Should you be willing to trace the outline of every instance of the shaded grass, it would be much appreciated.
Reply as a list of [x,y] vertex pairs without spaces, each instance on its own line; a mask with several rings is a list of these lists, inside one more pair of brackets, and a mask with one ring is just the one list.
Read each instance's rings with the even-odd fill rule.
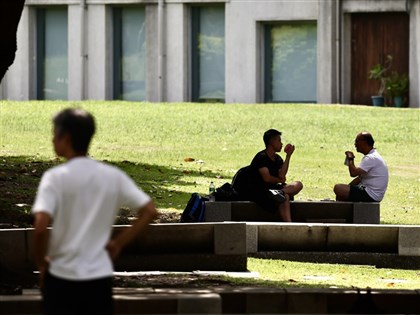
[[[353,144],[355,136],[359,131],[368,130],[374,135],[377,148],[386,160],[390,170],[390,180],[388,192],[381,206],[381,222],[396,224],[420,224],[420,203],[419,199],[420,185],[419,110],[412,109],[379,108],[342,105],[265,104],[202,104],[180,103],[163,104],[89,101],[83,102],[18,102],[0,101],[1,126],[0,141],[0,157],[23,156],[41,161],[49,161],[54,158],[51,146],[51,116],[60,109],[70,106],[84,107],[96,116],[98,128],[91,150],[92,157],[113,162],[129,173],[156,201],[159,208],[182,210],[192,192],[206,193],[211,180],[218,186],[231,179],[237,169],[249,164],[255,153],[263,148],[262,133],[269,128],[277,128],[283,132],[283,143],[292,142],[297,146],[288,175],[288,180],[302,180],[305,186],[297,200],[334,198],[332,188],[335,183],[351,181],[343,164],[345,150],[354,150]],[[195,162],[184,162],[185,156],[206,162],[202,165]],[[356,154],[356,163],[360,163],[361,155]]]

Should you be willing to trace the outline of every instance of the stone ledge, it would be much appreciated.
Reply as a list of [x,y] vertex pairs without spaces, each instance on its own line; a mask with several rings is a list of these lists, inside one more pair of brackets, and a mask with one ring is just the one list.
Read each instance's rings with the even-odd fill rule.
[[410,227],[406,226],[399,229],[398,240],[399,238],[398,245],[398,253],[403,256],[420,256],[420,226],[416,226]]
[[[376,202],[370,203],[336,202],[337,201],[292,201],[291,206],[292,222],[321,223],[345,223],[368,224],[380,224],[380,204]],[[205,222],[212,222],[234,221],[249,222],[279,222],[280,220],[276,213],[270,213],[260,208],[256,203],[249,201],[234,201],[230,202],[220,201],[215,202],[206,202],[206,207]]]
[[[414,290],[372,290],[369,294],[366,290],[348,289],[330,289],[278,288],[264,288],[238,287],[236,288],[189,289],[132,289],[114,288],[115,314],[257,314],[300,314],[304,313],[341,314],[350,312],[367,313],[374,308],[377,312],[391,314],[417,314],[420,307],[420,293]],[[0,314],[41,314],[41,300],[38,290],[24,290],[24,294],[20,296],[0,296]]]
[[258,251],[318,251],[359,252],[398,253],[398,230],[406,226],[390,225],[339,224],[301,223],[247,223],[247,226],[258,226]]

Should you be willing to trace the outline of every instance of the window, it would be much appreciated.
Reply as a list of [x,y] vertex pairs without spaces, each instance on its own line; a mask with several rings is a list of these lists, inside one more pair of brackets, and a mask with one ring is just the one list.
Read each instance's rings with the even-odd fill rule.
[[142,101],[146,99],[146,75],[145,71],[146,53],[145,28],[145,12],[144,8],[132,7],[125,7],[123,8],[114,8],[113,16],[114,20],[114,99],[134,101]]
[[192,101],[218,101],[223,102],[225,97],[225,11],[223,6],[205,6],[201,7],[192,7]]
[[67,9],[60,7],[58,8],[38,9],[37,14],[37,99],[53,100],[60,99],[64,100],[68,98],[68,48],[67,13]]
[[317,27],[315,22],[292,22],[288,23],[265,25],[265,102],[316,102],[317,96]]

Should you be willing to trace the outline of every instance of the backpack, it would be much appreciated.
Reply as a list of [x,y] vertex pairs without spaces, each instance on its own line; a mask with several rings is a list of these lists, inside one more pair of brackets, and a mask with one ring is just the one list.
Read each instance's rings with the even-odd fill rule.
[[221,186],[215,190],[214,195],[216,201],[237,201],[241,200],[241,198],[238,192],[234,189],[230,183],[226,183]]
[[205,217],[205,199],[201,197],[198,193],[193,193],[190,198],[188,202],[186,207],[182,213],[180,223],[184,223],[203,222]]
[[260,176],[256,170],[251,166],[246,166],[239,169],[232,179],[232,188],[239,196],[238,200],[253,200],[259,196],[264,196],[267,194],[267,190]]
[[250,195],[254,195],[256,191],[260,190],[263,186],[258,184],[259,179],[255,170],[250,166],[246,166],[239,169],[232,179],[232,188],[245,200],[249,200]]

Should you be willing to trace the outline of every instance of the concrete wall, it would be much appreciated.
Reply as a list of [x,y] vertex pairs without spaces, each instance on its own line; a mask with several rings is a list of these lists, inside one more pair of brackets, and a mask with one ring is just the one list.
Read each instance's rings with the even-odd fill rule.
[[410,58],[409,62],[410,66],[410,70],[409,74],[410,80],[410,88],[409,86],[410,94],[409,96],[410,100],[410,107],[420,107],[420,1],[416,0],[411,2],[410,23]]
[[159,0],[86,0],[85,6],[83,0],[27,0],[18,31],[18,49],[15,62],[7,74],[0,88],[0,98],[18,100],[36,99],[35,13],[37,5],[49,5],[53,4],[68,5],[69,52],[68,93],[70,100],[94,99],[103,100],[113,98],[112,70],[112,4],[137,4],[144,5],[146,10],[146,44],[147,48],[146,81],[146,93],[148,101],[157,102],[161,101],[178,102],[191,100],[190,15],[190,4],[225,3],[225,41],[226,45],[225,66],[225,99],[227,103],[255,103],[264,101],[263,25],[268,22],[302,20],[317,21],[318,28],[317,83],[317,103],[349,103],[351,90],[350,79],[351,52],[350,33],[350,14],[356,12],[403,11],[409,9],[410,15],[410,107],[420,107],[420,0],[397,0],[393,1],[381,0],[309,0],[299,1],[277,0],[255,0],[251,1],[235,0],[166,0],[163,7],[159,7]]
[[[225,20],[226,66],[226,96],[225,98],[227,103],[250,103],[263,102],[263,91],[262,87],[263,73],[263,61],[260,52],[263,48],[262,35],[262,26],[264,22],[299,20],[317,20],[318,14],[318,0],[310,0],[301,3],[301,7],[290,1],[268,1],[262,0],[258,1],[258,5],[253,1],[232,0],[231,2],[226,4]],[[319,65],[320,70],[323,65]]]

